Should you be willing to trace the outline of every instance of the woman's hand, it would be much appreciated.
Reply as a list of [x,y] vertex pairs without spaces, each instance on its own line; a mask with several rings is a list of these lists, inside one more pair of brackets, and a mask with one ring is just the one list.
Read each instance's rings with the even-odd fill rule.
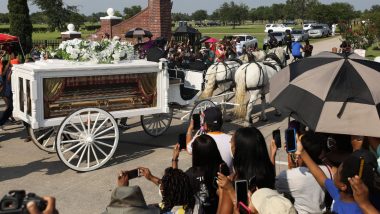
[[140,174],[146,178],[147,180],[151,181],[153,177],[153,176],[148,168],[140,167],[139,166]]
[[221,187],[224,190],[233,190],[233,188],[232,181],[226,176],[219,172],[217,173],[218,177],[217,183],[220,189]]
[[127,171],[120,171],[120,172],[117,178],[117,185],[120,187],[125,186],[129,186],[129,180]]
[[41,197],[47,202],[47,206],[46,209],[41,212],[38,208],[36,203],[34,201],[28,202],[27,207],[27,209],[28,213],[33,214],[54,214],[58,213],[58,212],[55,207],[55,203],[56,199],[54,197],[44,196],[45,197]]
[[272,139],[270,145],[270,159],[271,159],[273,166],[275,163],[275,158],[277,151],[277,147],[274,139]]
[[173,154],[172,159],[174,160],[178,160],[178,159],[180,152],[180,146],[178,142],[174,147],[173,150]]

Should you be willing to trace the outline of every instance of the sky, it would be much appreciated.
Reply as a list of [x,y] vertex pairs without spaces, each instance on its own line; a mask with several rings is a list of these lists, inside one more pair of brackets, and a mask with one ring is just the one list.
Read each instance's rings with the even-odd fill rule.
[[[148,0],[63,0],[65,4],[70,5],[75,5],[79,6],[80,12],[88,15],[94,12],[104,12],[111,7],[122,12],[125,7],[129,7],[135,5],[141,5],[143,9],[147,6]],[[182,12],[191,14],[193,12],[200,9],[206,9],[210,15],[215,9],[219,8],[222,3],[226,1],[232,1],[230,0],[173,0],[173,8],[172,12]],[[369,9],[372,5],[376,4],[380,4],[380,0],[345,0],[347,1],[339,0],[320,0],[320,2],[327,4],[334,2],[347,2],[353,5],[356,10],[360,10]],[[247,4],[251,8],[261,6],[266,6],[270,5],[274,3],[284,3],[287,1],[285,0],[236,0],[235,3],[243,3]],[[0,13],[7,12],[7,4],[8,0],[0,0]],[[34,12],[38,10],[38,8],[32,5],[30,7],[30,11]]]

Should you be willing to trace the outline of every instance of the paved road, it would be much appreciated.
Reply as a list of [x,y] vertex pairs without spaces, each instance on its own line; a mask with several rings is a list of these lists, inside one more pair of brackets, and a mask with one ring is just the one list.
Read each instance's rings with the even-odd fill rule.
[[[22,189],[42,195],[54,195],[57,199],[57,206],[61,214],[86,214],[101,213],[109,202],[110,194],[116,183],[116,174],[119,170],[132,169],[141,166],[146,166],[157,176],[163,176],[163,170],[171,164],[172,146],[176,143],[177,135],[186,130],[186,123],[175,118],[170,129],[162,137],[152,138],[145,134],[140,126],[125,131],[121,136],[118,148],[114,156],[105,167],[92,172],[80,173],[70,170],[60,161],[56,154],[49,154],[40,150],[31,142],[23,142],[26,133],[21,124],[6,125],[4,131],[0,131],[0,197],[8,191],[14,189]],[[268,112],[269,123],[255,122],[255,126],[259,128],[269,143],[272,130],[279,128],[283,131],[286,127],[287,119],[282,117],[275,117],[273,109],[269,107]],[[143,178],[138,178],[131,181],[130,185],[139,185],[142,189],[147,203],[154,203],[160,200],[157,187]],[[333,38],[313,44],[315,54],[321,51],[330,50],[340,44],[339,38]],[[191,156],[185,153],[181,153],[179,167],[185,170],[191,165]],[[276,171],[279,172],[287,167],[283,164],[286,160],[286,155],[282,150],[277,157]],[[234,121],[225,125],[225,131],[232,132],[242,125],[241,121]],[[4,110],[4,103],[0,101],[0,109]],[[138,122],[136,117],[132,122]],[[256,112],[260,111],[258,106]]]

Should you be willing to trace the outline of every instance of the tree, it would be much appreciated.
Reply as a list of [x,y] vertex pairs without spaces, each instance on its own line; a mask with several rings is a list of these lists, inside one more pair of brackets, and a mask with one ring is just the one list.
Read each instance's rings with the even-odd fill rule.
[[172,20],[176,22],[179,21],[190,21],[190,16],[188,14],[184,13],[172,13]]
[[32,47],[32,35],[33,27],[30,18],[29,14],[29,10],[27,2],[27,0],[8,0],[9,21],[10,25],[10,34],[14,35],[19,37],[20,42],[23,48],[26,52],[30,51]]
[[192,19],[196,21],[202,21],[206,19],[207,19],[208,15],[206,10],[198,10],[194,12],[191,16]]
[[106,17],[107,15],[107,13],[105,12],[99,12],[95,13],[90,14],[92,15],[87,16],[87,21],[92,23],[96,23],[99,22],[100,18],[102,17]]
[[299,18],[303,20],[307,18],[310,18],[311,11],[314,10],[312,9],[321,3],[317,0],[287,0],[285,9],[287,16],[288,19],[294,19],[292,20]]
[[374,27],[375,34],[377,37],[378,41],[380,41],[380,5],[375,5],[369,10],[364,12],[363,15],[363,20],[365,20],[366,24],[371,25]]
[[0,23],[8,24],[9,22],[9,20],[8,13],[0,13]]
[[30,18],[33,24],[46,24],[48,22],[48,18],[45,13],[41,12],[35,12],[37,13],[32,13],[30,16]]
[[135,5],[129,8],[128,7],[124,8],[124,19],[128,19],[128,18],[132,17],[141,11],[142,9],[140,5]]
[[214,20],[220,20],[220,9],[217,9],[214,11],[213,12],[209,17],[209,19],[216,21]]
[[49,27],[49,31],[53,31],[57,30],[62,31],[66,30],[66,26],[68,23],[72,23],[76,25],[77,29],[84,23],[85,19],[84,15],[79,14],[77,6],[65,6],[62,0],[33,0],[33,3],[39,7],[48,18],[47,20],[47,24]]
[[232,1],[229,3],[225,2],[219,9],[221,16],[220,15],[220,20],[225,23],[229,22],[232,23],[233,29],[235,28],[236,24],[240,24],[245,20],[248,18],[249,10],[248,6],[244,4],[237,5],[236,3]]
[[76,29],[79,29],[81,25],[85,24],[86,18],[84,15],[79,13],[79,11],[76,6],[67,6],[66,10],[65,8],[68,17],[66,18],[68,19],[64,21],[71,23],[75,25]]

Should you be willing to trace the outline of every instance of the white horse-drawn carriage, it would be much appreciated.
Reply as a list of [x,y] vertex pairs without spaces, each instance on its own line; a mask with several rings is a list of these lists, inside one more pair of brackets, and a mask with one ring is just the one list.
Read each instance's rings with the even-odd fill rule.
[[[210,99],[223,98],[219,104],[226,104],[226,98],[230,98],[235,92],[230,90],[236,84],[239,97],[248,89],[260,90],[257,94],[264,93],[261,87],[252,88],[248,77],[247,68],[254,65],[248,64],[241,65],[236,62],[220,63],[210,67],[207,72],[201,71],[176,69],[169,72],[167,62],[164,60],[159,63],[137,60],[115,64],[97,64],[74,62],[59,60],[46,60],[14,66],[12,77],[12,87],[14,103],[13,115],[28,124],[28,131],[33,141],[39,148],[49,152],[56,152],[63,163],[73,170],[80,171],[88,171],[97,169],[102,166],[112,157],[117,147],[119,139],[119,129],[117,119],[141,116],[141,124],[145,132],[152,136],[158,136],[164,133],[170,126],[173,115],[172,107],[195,106],[183,118],[199,112],[208,107],[217,105]],[[265,85],[270,78],[267,74],[270,69],[276,69],[283,58],[281,54],[276,53],[262,65],[253,63],[262,69],[258,72],[259,78],[255,84]],[[216,96],[211,93],[218,86],[223,92]],[[244,85],[244,90],[239,91],[239,84]],[[240,76],[239,72],[245,74]]]

